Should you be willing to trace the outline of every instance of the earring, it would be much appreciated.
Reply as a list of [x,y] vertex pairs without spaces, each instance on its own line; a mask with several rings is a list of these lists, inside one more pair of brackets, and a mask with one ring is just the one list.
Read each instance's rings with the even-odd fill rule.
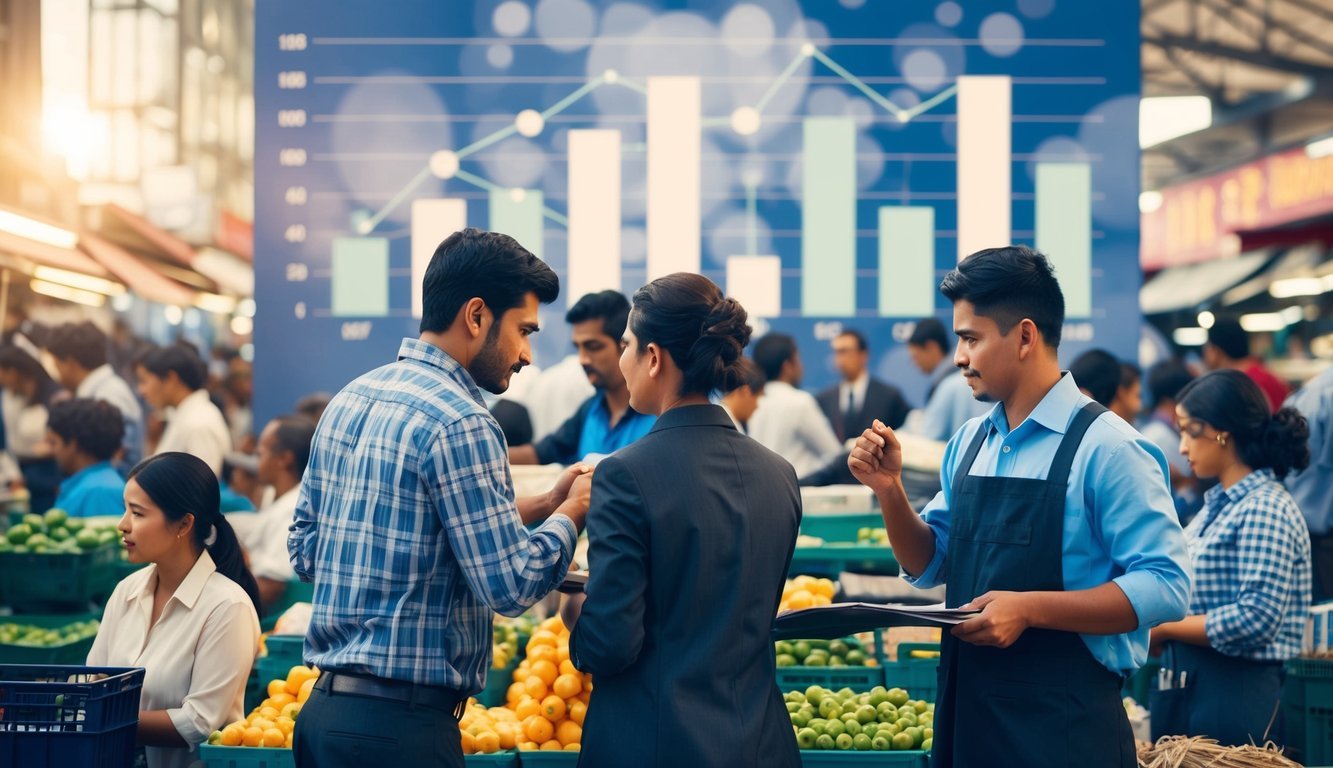
[[1222,446],[1225,447],[1227,443],[1226,437],[1221,434],[1217,434],[1216,439],[1217,443]]

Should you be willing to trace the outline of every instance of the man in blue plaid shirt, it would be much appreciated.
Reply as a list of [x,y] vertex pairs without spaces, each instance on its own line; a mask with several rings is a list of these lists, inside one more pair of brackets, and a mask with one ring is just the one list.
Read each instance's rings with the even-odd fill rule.
[[[365,765],[464,766],[457,720],[467,696],[482,689],[491,656],[492,612],[516,616],[557,587],[569,567],[588,506],[591,470],[581,465],[569,469],[546,496],[515,501],[504,436],[483,402],[480,389],[502,394],[513,374],[531,361],[529,336],[538,331],[538,305],[558,298],[558,278],[550,268],[508,236],[469,229],[453,234],[438,247],[425,273],[421,338],[402,341],[397,361],[358,377],[332,400],[316,432],[288,543],[294,570],[314,586],[313,613],[303,657],[323,671],[299,718],[293,745],[297,768]],[[529,532],[523,524],[546,520]]]

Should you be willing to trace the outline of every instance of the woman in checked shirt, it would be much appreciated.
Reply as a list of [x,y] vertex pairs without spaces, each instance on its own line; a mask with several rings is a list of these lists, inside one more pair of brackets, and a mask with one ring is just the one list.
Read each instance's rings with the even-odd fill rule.
[[1163,648],[1163,667],[1151,707],[1154,739],[1167,733],[1211,737],[1228,746],[1282,740],[1279,712],[1283,661],[1299,654],[1309,610],[1311,582],[1311,554],[1306,521],[1281,481],[1290,471],[1306,467],[1309,461],[1307,421],[1294,410],[1286,407],[1272,415],[1261,389],[1242,372],[1222,369],[1208,374],[1181,389],[1176,410],[1182,450],[1196,476],[1220,481],[1205,496],[1204,507],[1185,530],[1195,577],[1189,617],[1152,629],[1152,646]]

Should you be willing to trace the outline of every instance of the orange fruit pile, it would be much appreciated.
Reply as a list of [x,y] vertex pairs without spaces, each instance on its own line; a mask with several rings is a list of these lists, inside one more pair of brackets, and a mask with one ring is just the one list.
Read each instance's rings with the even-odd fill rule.
[[291,748],[294,725],[301,709],[308,698],[319,674],[317,669],[298,665],[291,668],[286,678],[278,678],[269,682],[267,689],[268,697],[256,707],[246,718],[231,723],[210,735],[209,744],[226,746],[267,747]]
[[834,583],[826,578],[816,578],[804,575],[799,575],[787,581],[784,587],[778,611],[794,610],[830,604],[836,591]]
[[[592,689],[592,679],[575,668],[569,658],[569,632],[557,615],[541,623],[526,645],[526,657],[515,670],[512,683],[508,689],[505,709],[512,712],[520,730],[515,737],[515,744],[519,750],[558,750],[579,751],[581,744],[582,728]],[[499,707],[489,711],[494,714]]]

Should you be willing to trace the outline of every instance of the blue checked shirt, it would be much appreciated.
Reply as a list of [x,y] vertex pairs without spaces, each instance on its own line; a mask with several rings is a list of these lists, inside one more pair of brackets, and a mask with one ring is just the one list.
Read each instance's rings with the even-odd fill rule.
[[476,692],[482,690],[491,656],[493,612],[517,616],[556,587],[569,567],[578,533],[571,519],[557,514],[529,533],[517,514],[504,437],[468,372],[436,346],[411,338],[403,340],[398,361],[360,376],[332,399],[315,435],[288,542],[292,566],[302,580],[314,582],[313,615],[305,642],[304,659],[322,668]]
[[1207,491],[1203,510],[1191,521],[1185,532],[1196,574],[1190,614],[1206,614],[1206,633],[1212,647],[1223,654],[1252,660],[1279,661],[1299,655],[1311,601],[1311,551],[1305,521],[1289,493],[1269,469],[1256,470],[1228,489],[1216,486]]

